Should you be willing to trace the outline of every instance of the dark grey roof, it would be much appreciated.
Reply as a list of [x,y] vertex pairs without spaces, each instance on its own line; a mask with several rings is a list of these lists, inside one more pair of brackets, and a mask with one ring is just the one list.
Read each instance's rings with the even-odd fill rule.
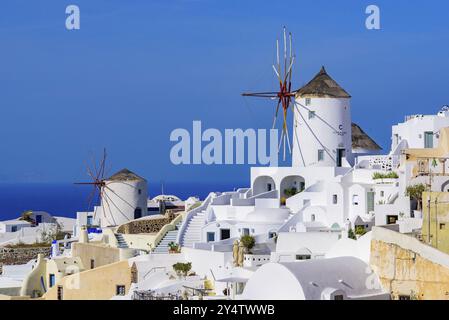
[[106,180],[111,181],[130,181],[134,180],[145,181],[145,179],[141,177],[136,174],[125,168],[119,171]]
[[382,148],[371,138],[356,124],[352,122],[352,148],[355,149],[376,150],[382,150]]
[[351,96],[335,81],[329,76],[323,66],[318,74],[307,84],[296,92],[297,96],[304,97],[332,98],[351,98]]

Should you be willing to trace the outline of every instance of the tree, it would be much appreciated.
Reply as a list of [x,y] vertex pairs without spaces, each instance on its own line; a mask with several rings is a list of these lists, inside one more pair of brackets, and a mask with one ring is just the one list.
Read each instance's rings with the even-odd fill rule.
[[254,247],[256,242],[254,237],[250,235],[243,235],[240,240],[244,247],[246,248],[248,252]]
[[422,205],[422,196],[423,192],[427,191],[427,187],[423,184],[419,184],[415,185],[407,187],[406,191],[406,195],[413,199],[417,201],[417,210],[420,211],[421,211]]
[[352,228],[351,227],[348,231],[348,238],[350,239],[357,240],[356,236]]

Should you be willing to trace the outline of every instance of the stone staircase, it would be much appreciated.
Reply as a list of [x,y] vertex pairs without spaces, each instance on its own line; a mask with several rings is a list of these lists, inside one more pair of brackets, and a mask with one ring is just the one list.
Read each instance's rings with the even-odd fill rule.
[[176,243],[177,236],[179,231],[179,229],[182,223],[182,221],[176,225],[176,229],[172,231],[167,232],[160,242],[159,243],[155,248],[152,253],[159,254],[169,253],[169,248],[168,244],[172,242]]
[[193,244],[197,242],[201,242],[201,228],[205,225],[206,213],[205,211],[202,211],[198,213],[189,221],[184,233],[181,238],[181,245],[182,247],[186,247],[193,248]]
[[117,240],[118,244],[118,248],[124,248],[122,249],[128,248],[129,248],[129,247],[127,243],[123,237],[123,235],[119,233],[118,233],[116,234],[115,235],[115,236]]

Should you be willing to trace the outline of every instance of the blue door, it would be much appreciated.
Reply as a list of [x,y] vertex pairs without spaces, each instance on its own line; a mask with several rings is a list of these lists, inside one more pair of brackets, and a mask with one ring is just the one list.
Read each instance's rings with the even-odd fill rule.
[[40,225],[38,224],[42,223],[42,215],[36,215],[36,225]]
[[49,277],[49,286],[50,288],[54,286],[55,284],[55,276],[54,274],[50,274]]

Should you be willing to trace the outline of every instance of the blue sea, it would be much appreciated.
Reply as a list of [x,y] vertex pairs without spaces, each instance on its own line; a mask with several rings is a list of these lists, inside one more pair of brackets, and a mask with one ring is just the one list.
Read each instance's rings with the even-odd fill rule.
[[[89,195],[92,190],[91,186],[76,185],[68,183],[60,183],[56,184],[44,183],[5,183],[0,185],[0,220],[14,219],[20,216],[22,212],[29,210],[42,211],[46,211],[55,216],[76,217],[76,211],[88,211],[88,199]],[[177,196],[184,200],[191,196],[196,196],[203,200],[210,192],[225,191],[231,191],[236,188],[247,187],[246,184],[232,183],[170,183],[164,183],[164,194],[172,194]],[[149,185],[150,198],[161,193],[161,185]]]

